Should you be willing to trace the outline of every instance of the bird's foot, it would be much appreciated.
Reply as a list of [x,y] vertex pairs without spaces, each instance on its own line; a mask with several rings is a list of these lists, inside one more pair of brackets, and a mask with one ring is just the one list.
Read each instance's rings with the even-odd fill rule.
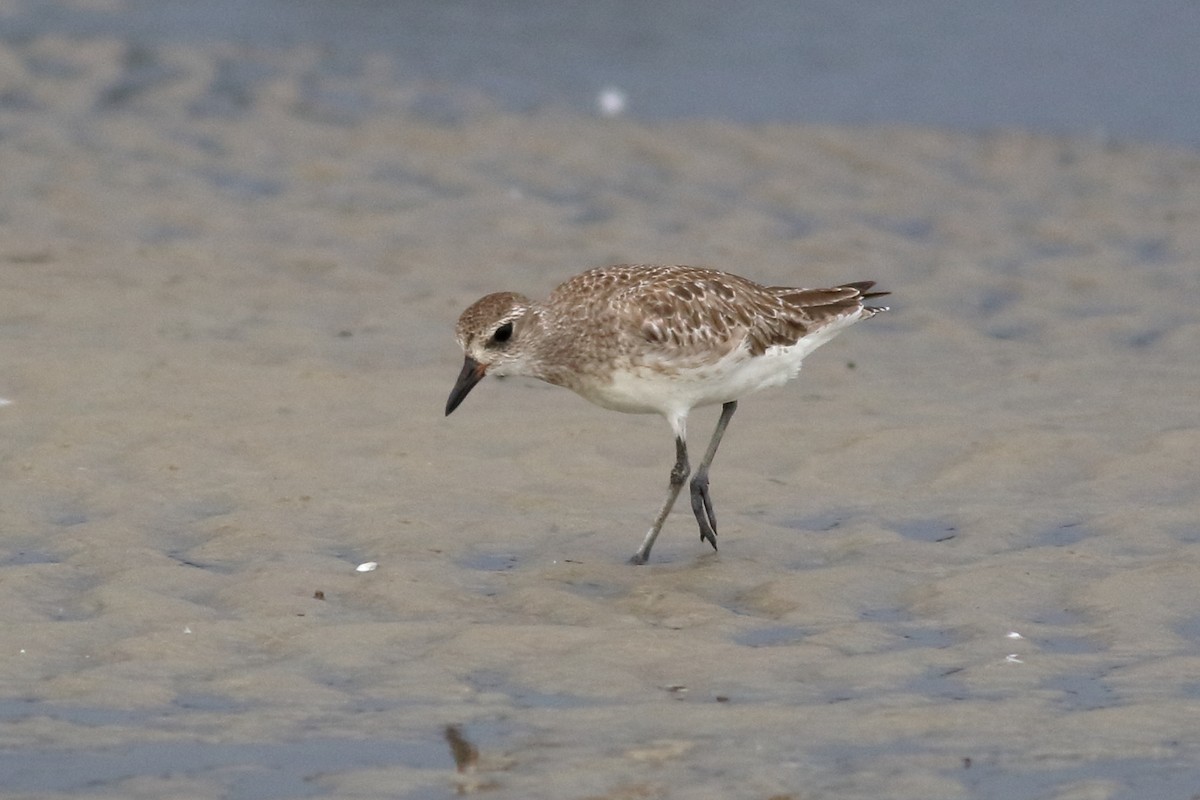
[[699,526],[701,540],[706,541],[717,551],[716,537],[717,539],[716,521],[708,488],[708,479],[706,470],[696,473],[690,485],[691,499],[693,511]]

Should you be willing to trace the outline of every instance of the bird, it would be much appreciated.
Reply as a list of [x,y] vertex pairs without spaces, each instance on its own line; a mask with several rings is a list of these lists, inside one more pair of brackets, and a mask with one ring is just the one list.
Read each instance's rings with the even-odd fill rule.
[[867,303],[891,292],[870,292],[875,281],[860,281],[816,289],[769,286],[717,269],[676,265],[621,264],[590,269],[563,282],[541,302],[512,291],[488,294],[462,311],[454,335],[464,354],[463,366],[444,406],[449,417],[485,376],[527,376],[569,389],[598,406],[626,413],[657,413],[665,418],[674,435],[676,452],[666,498],[630,563],[644,564],[690,472],[686,424],[689,412],[696,407],[721,404],[718,422],[690,485],[691,503],[702,541],[717,549],[717,525],[709,489],[709,468],[741,397],[786,383],[797,375],[805,356],[850,325],[889,309]]

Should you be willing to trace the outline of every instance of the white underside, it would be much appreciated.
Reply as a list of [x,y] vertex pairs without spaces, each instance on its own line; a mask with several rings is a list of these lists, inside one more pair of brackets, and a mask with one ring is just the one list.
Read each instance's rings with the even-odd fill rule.
[[858,313],[829,324],[788,347],[772,347],[760,356],[752,356],[746,347],[737,349],[713,364],[697,368],[662,371],[651,365],[616,371],[609,384],[585,386],[578,391],[586,399],[603,407],[628,413],[658,413],[665,416],[677,436],[686,436],[686,416],[692,408],[737,400],[763,389],[782,385],[797,375],[806,356],[859,318]]

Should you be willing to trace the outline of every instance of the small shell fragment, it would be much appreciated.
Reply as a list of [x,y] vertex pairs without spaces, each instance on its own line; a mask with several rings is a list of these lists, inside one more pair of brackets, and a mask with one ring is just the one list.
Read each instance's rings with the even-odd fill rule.
[[356,568],[356,572],[367,572],[374,571],[378,567],[378,563],[373,561],[370,561],[359,564]]

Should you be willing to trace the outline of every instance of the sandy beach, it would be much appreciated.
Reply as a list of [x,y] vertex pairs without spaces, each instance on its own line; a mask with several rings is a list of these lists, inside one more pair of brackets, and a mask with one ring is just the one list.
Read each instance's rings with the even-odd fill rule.
[[[513,798],[1188,798],[1200,790],[1200,321],[1200,154],[1189,149],[1011,131],[974,135],[911,127],[644,121],[546,108],[519,115],[436,83],[398,81],[383,59],[341,72],[312,47],[233,52],[215,44],[133,48],[114,38],[42,36],[0,46],[0,770],[3,798],[449,798],[464,793]],[[618,262],[681,263],[725,268],[764,283],[810,286],[873,279],[891,293],[892,312],[853,328],[809,358],[797,382],[744,400],[712,471],[722,551],[710,551],[681,502],[644,568],[625,565],[657,509],[674,453],[664,420],[603,411],[562,390],[527,380],[487,381],[447,420],[442,407],[462,361],[452,334],[457,313],[483,293],[508,289],[538,297],[585,267]],[[692,415],[693,447],[702,447],[717,411]]]

